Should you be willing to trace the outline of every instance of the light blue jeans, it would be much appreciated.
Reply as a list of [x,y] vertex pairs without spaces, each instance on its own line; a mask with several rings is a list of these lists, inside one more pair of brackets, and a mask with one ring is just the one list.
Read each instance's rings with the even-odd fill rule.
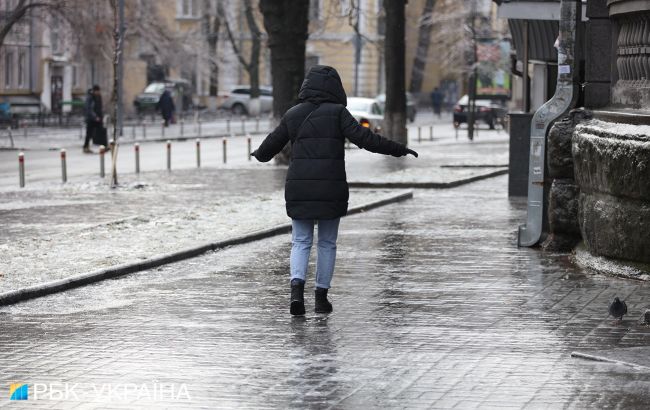
[[[336,244],[338,233],[340,218],[328,220],[318,220],[318,231],[316,281],[316,287],[329,289],[334,270],[336,255]],[[312,245],[313,239],[314,220],[302,220],[292,219],[292,247],[290,261],[291,280],[296,279],[306,280],[310,253]]]

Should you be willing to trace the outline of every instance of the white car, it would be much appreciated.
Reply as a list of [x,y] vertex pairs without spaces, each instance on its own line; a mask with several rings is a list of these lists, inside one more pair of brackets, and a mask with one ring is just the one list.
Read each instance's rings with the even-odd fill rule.
[[347,100],[347,107],[346,107],[353,117],[362,125],[376,131],[380,129],[383,125],[384,115],[383,111],[377,100],[369,98],[349,97]]
[[[237,116],[246,115],[250,112],[250,86],[244,85],[233,87],[230,92],[220,93],[221,98],[224,98],[220,108],[228,110],[232,112],[232,114]],[[273,104],[272,88],[268,87],[260,87],[260,113],[269,112],[272,110]]]

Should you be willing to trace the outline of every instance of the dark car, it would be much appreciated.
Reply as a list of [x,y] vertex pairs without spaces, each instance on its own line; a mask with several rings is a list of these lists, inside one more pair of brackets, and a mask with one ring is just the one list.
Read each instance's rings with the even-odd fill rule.
[[190,83],[185,80],[167,80],[163,82],[152,82],[135,98],[134,103],[136,111],[139,115],[154,112],[157,104],[164,90],[169,90],[171,93],[178,111],[186,111],[192,108],[192,88]]
[[[417,111],[416,102],[414,96],[410,92],[406,92],[406,102],[407,116],[410,122],[414,122]],[[382,111],[385,111],[386,94],[380,94],[374,99],[378,102],[380,106]]]
[[[475,106],[475,121],[481,121],[487,124],[490,129],[495,129],[495,124],[502,124],[506,115],[507,110],[505,104],[505,100],[501,99],[484,99],[480,97],[476,99]],[[469,99],[468,95],[464,95],[457,103],[454,108],[453,119],[453,124],[457,129],[462,123],[467,123]]]

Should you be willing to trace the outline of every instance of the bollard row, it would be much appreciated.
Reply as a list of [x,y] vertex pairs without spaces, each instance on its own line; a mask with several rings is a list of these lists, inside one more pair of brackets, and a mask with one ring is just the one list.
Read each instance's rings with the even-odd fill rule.
[[[21,151],[18,155],[19,175],[19,184],[21,188],[25,187],[25,154]],[[99,174],[101,178],[105,178],[106,174],[106,164],[105,166],[107,148],[102,145],[99,148]],[[60,149],[61,173],[61,178],[63,183],[67,183],[67,153],[65,149]],[[172,140],[166,140],[166,162],[167,170],[171,172],[172,164]],[[139,175],[141,170],[140,163],[140,143],[134,143],[135,167],[135,173]],[[201,168],[201,141],[199,137],[195,140],[196,154],[196,164],[197,168]],[[222,156],[223,164],[227,164],[228,158],[228,138],[224,137],[222,140]],[[247,160],[251,162],[252,144],[252,137],[248,133],[246,137],[247,151]],[[110,143],[114,150],[116,146],[112,140]]]

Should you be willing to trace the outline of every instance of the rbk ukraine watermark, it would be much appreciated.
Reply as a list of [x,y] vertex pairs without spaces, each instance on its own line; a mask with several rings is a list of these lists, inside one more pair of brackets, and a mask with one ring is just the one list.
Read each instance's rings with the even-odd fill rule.
[[30,400],[75,401],[131,402],[135,400],[172,402],[183,401],[191,401],[191,397],[186,384],[166,383],[144,383],[140,384],[132,383],[69,383],[10,383],[9,394],[9,400]]

